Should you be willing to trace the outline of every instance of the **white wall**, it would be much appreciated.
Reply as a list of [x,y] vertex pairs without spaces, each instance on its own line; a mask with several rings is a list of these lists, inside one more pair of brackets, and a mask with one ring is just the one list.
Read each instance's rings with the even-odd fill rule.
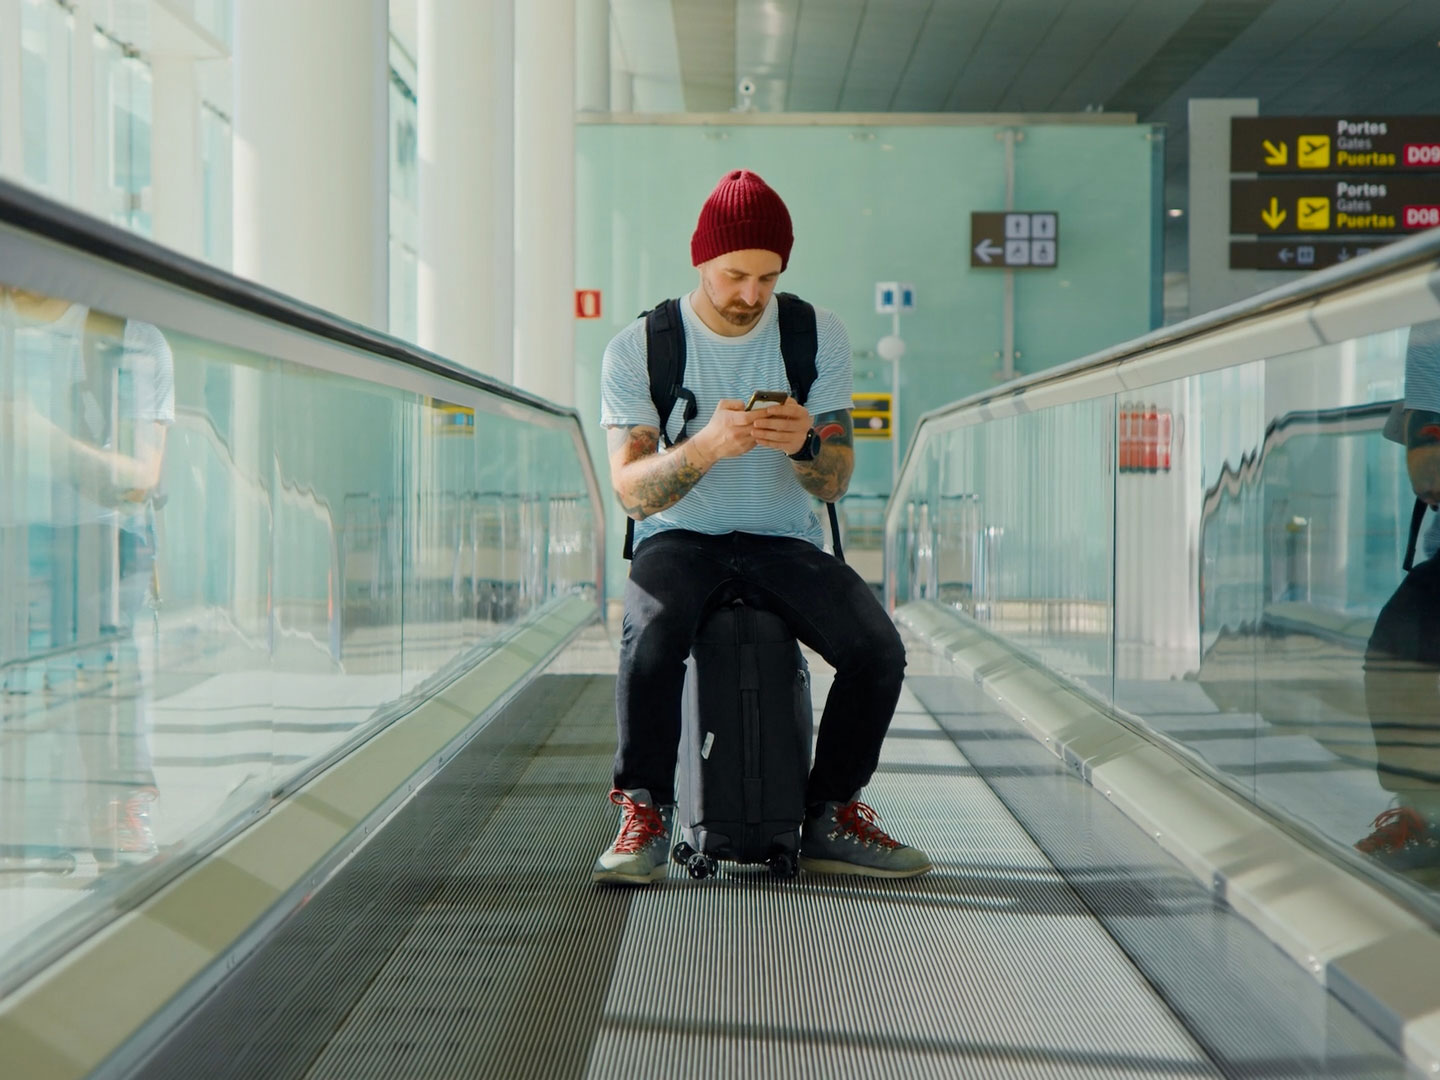
[[420,187],[419,344],[456,362],[506,381],[510,380],[514,330],[514,3],[508,0],[477,4],[464,0],[420,0],[417,39]]
[[235,272],[364,325],[383,329],[388,323],[388,6],[385,0],[243,0],[235,15]]
[[575,259],[575,0],[527,0],[516,7],[515,40],[515,301],[514,384],[562,404],[575,403],[575,324],[574,315]]
[[[141,193],[140,210],[151,215],[150,235],[159,242],[187,254],[204,257],[203,201],[204,189],[199,140],[201,108],[206,103],[227,116],[230,109],[228,43],[214,37],[168,0],[145,0],[123,8],[97,0],[76,0],[67,7],[48,1],[28,10],[45,18],[47,75],[44,99],[26,99],[22,84],[22,0],[0,0],[0,175],[107,220],[113,220],[117,198],[109,189],[108,117],[113,106],[105,63],[95,47],[97,29],[120,43],[150,75],[150,187]],[[39,117],[44,132],[51,175],[42,181],[25,173],[23,132]]]

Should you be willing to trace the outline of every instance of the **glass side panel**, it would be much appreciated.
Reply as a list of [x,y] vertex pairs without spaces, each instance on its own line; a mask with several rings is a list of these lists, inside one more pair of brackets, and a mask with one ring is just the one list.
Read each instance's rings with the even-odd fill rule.
[[197,24],[210,33],[225,46],[231,46],[233,35],[233,0],[192,0],[193,16]]
[[[1440,320],[1285,355],[1103,398],[965,426],[955,417],[929,423],[889,517],[890,582],[897,602],[929,596],[955,606],[1196,754],[1258,803],[1397,874],[1440,889],[1440,516],[1424,506],[1440,504]],[[1401,567],[1414,542],[1414,570]]]
[[[369,380],[237,349],[63,300],[0,287],[0,742],[0,979],[78,921],[100,913],[184,855],[205,847],[350,744],[403,713],[556,597],[596,596],[598,520],[577,448],[575,421],[486,396],[476,389],[355,354],[342,367],[370,372]],[[433,393],[391,389],[386,374],[402,386],[433,382]]]
[[147,236],[152,234],[151,179],[152,74],[148,63],[140,56],[128,55],[120,42],[97,30],[93,36],[95,61],[94,98],[95,172],[97,205],[112,222]]
[[912,486],[903,498],[907,557],[896,560],[900,596],[905,599],[931,597],[952,604],[1057,668],[1109,695],[1113,670],[1112,599],[1114,495],[1112,403],[1103,399],[959,428],[932,437],[909,470]]
[[233,231],[233,133],[230,121],[210,105],[202,103],[199,111],[200,137],[202,253],[207,260],[227,269],[232,263]]
[[20,6],[20,114],[23,148],[23,174],[25,179],[50,195],[63,200],[72,196],[73,181],[71,108],[73,15],[54,0],[25,0]]

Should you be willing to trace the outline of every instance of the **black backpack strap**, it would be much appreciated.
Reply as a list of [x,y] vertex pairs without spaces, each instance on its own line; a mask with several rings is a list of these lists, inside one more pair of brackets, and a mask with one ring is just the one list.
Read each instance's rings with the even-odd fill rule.
[[[817,377],[818,331],[814,307],[794,294],[777,292],[779,330],[782,354],[792,395],[803,406]],[[834,554],[842,563],[844,559],[836,509],[834,503],[827,503]]]
[[673,445],[668,434],[668,420],[678,398],[686,401],[680,436],[674,442],[683,441],[687,436],[688,422],[696,417],[697,407],[693,394],[684,388],[685,347],[683,326],[678,299],[668,299],[645,314],[647,362],[652,399],[658,411],[661,443],[667,447]]
[[782,354],[792,393],[798,403],[804,405],[818,374],[816,359],[818,351],[817,323],[814,307],[794,294],[777,293],[779,331]]
[[[660,441],[666,447],[674,445],[668,436],[668,420],[677,400],[683,399],[685,403],[678,443],[688,437],[688,423],[696,416],[698,408],[694,395],[683,386],[685,366],[685,342],[679,300],[669,299],[641,315],[645,319],[646,353],[651,396],[658,413]],[[624,559],[629,560],[633,557],[634,519],[627,517],[625,542],[622,553]]]
[[1428,509],[1428,505],[1424,500],[1417,498],[1413,510],[1406,551],[1402,567],[1407,572],[1413,569],[1414,560],[1425,514]]
[[841,562],[845,562],[836,508],[834,502],[826,502],[831,529],[832,543],[834,556]]

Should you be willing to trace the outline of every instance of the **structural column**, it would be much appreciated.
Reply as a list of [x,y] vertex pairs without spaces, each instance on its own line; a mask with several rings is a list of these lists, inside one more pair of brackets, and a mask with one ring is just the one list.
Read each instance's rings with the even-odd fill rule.
[[511,381],[514,340],[514,84],[515,0],[421,0],[418,13],[418,145],[420,180],[419,344],[445,357],[505,381]]
[[247,0],[235,5],[234,271],[349,319],[380,329],[388,324],[388,5],[386,0]]
[[1259,99],[1193,99],[1188,102],[1189,154],[1189,267],[1188,272],[1189,316],[1195,316],[1234,303],[1305,275],[1301,272],[1231,270],[1229,264],[1230,206],[1230,120],[1237,116],[1256,116],[1259,111]]
[[22,88],[21,9],[19,3],[0,3],[0,117],[15,118],[12,122],[0,125],[0,174],[13,179],[23,174],[23,129],[19,121],[22,115]]
[[74,123],[72,130],[72,197],[75,204],[100,216],[107,216],[100,204],[98,174],[106,163],[96,161],[95,115],[93,109],[82,105],[96,100],[96,53],[94,42],[93,0],[77,0],[73,7],[74,29],[72,56],[73,72],[71,113]]
[[576,107],[578,111],[606,113],[610,111],[611,80],[610,63],[610,0],[574,0],[576,15]]
[[515,339],[513,379],[516,385],[561,404],[574,404],[575,162],[575,0],[527,0],[516,7],[515,106],[515,224]]
[[202,184],[199,131],[200,98],[194,61],[192,57],[164,55],[152,58],[153,97],[152,136],[152,183],[154,239],[167,247],[197,257],[202,255]]

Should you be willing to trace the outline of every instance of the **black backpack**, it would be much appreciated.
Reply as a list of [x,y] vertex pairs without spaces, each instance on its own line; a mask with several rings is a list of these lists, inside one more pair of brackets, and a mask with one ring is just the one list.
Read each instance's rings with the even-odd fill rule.
[[[668,448],[688,438],[688,423],[697,416],[698,407],[693,394],[683,386],[685,366],[685,341],[679,299],[669,299],[641,315],[646,321],[647,361],[652,399],[658,411],[661,442]],[[792,396],[803,406],[817,376],[818,334],[814,307],[793,294],[777,293],[780,345]],[[672,441],[668,434],[668,421],[676,402],[681,399],[685,402],[681,429],[678,439]],[[844,562],[835,504],[827,503],[834,553],[837,558]],[[623,557],[628,560],[633,556],[634,519],[627,516]]]
[[1406,551],[1402,565],[1403,569],[1408,572],[1412,570],[1425,515],[1430,506],[1422,499],[1417,498],[1412,511],[1412,516]]

